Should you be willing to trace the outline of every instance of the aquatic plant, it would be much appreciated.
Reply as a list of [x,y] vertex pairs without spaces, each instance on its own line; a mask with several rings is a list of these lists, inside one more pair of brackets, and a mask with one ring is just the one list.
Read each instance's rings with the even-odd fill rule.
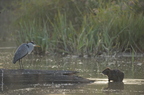
[[18,43],[20,43],[31,40],[35,41],[37,44],[41,45],[42,51],[48,51],[54,53],[59,53],[64,54],[68,53],[73,54],[97,54],[100,52],[105,52],[109,54],[113,52],[124,51],[129,51],[133,50],[142,52],[144,49],[144,42],[143,44],[144,39],[142,35],[144,35],[143,28],[144,22],[144,18],[143,13],[136,13],[134,8],[135,3],[132,5],[129,4],[130,1],[134,3],[134,0],[123,0],[119,1],[119,0],[114,1],[108,0],[104,1],[100,0],[62,0],[42,0],[44,1],[34,0],[36,1],[30,0],[28,3],[27,0],[21,3],[21,10],[24,12],[15,23],[18,27],[18,39],[19,37]]

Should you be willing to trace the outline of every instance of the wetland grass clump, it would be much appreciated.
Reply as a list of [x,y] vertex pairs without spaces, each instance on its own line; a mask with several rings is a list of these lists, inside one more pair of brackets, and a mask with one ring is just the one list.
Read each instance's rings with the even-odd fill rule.
[[48,51],[52,53],[56,53],[83,54],[93,54],[91,55],[97,54],[100,52],[105,52],[110,54],[116,51],[128,51],[133,50],[141,52],[144,51],[144,23],[144,17],[142,12],[136,13],[133,8],[134,5],[129,5],[130,0],[126,1],[124,0],[118,1],[120,0],[113,1],[109,0],[105,1],[101,0],[55,0],[45,0],[41,1],[37,0],[30,0],[28,5],[26,1],[21,4],[24,14],[16,21],[16,25],[18,25],[18,39],[19,37],[18,43],[20,43],[31,40],[35,41],[37,44],[41,45],[42,51]]

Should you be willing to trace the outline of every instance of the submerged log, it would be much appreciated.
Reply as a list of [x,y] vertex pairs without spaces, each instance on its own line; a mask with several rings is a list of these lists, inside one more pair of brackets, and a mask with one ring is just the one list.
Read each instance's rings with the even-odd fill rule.
[[86,83],[95,82],[92,80],[87,79],[77,76],[76,74],[79,72],[73,71],[57,70],[31,70],[25,69],[27,70],[23,69],[15,70],[4,69],[0,69],[0,80],[1,84],[14,84],[18,83],[18,84],[20,83],[25,84],[29,84],[46,83]]

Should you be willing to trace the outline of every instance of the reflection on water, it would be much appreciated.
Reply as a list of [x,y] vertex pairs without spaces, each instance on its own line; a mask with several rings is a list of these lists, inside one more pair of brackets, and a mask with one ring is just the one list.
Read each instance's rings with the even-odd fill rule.
[[113,93],[117,94],[116,93],[122,94],[124,90],[124,83],[122,82],[111,82],[113,83],[108,83],[108,86],[107,87],[103,89],[103,92],[107,94]]
[[[23,59],[24,67],[26,69],[50,70],[69,70],[81,72],[78,75],[82,77],[87,78],[94,80],[97,80],[93,83],[87,84],[34,84],[1,84],[1,94],[6,95],[48,95],[46,94],[53,95],[97,95],[95,94],[102,95],[112,95],[116,94],[121,95],[144,95],[144,64],[143,57],[136,57],[134,61],[132,61],[132,58],[124,58],[120,57],[116,58],[108,57],[102,58],[104,57],[86,58],[78,58],[74,56],[68,57],[44,56],[46,57],[35,55],[29,55]],[[19,63],[13,64],[12,63],[13,54],[15,50],[14,48],[9,48],[1,49],[0,47],[0,68],[9,69],[19,69]],[[113,69],[119,69],[125,73],[125,77],[123,83],[108,83],[107,76],[101,75],[101,71],[105,69],[107,67],[109,67]]]
[[[48,94],[60,95],[83,95],[81,94],[88,95],[94,95],[98,94],[99,95],[108,95],[106,94],[110,95],[110,93],[116,94],[121,95],[143,95],[143,84],[141,85],[132,85],[135,83],[130,84],[120,83],[107,83],[103,79],[101,80],[105,82],[101,84],[98,82],[97,82],[90,84],[22,84],[8,85],[6,86],[4,91],[0,93],[5,93],[10,95],[18,95],[16,94],[23,95],[44,95]],[[98,80],[100,81],[99,78]],[[95,80],[97,80],[96,78]]]

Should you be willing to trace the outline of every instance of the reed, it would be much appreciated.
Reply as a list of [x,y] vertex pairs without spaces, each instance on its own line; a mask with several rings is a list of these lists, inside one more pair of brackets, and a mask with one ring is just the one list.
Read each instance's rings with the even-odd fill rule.
[[66,0],[68,1],[62,0],[45,0],[41,1],[37,0],[34,2],[31,0],[28,5],[24,4],[27,2],[23,2],[21,6],[25,6],[22,10],[26,9],[25,14],[20,17],[16,22],[16,25],[18,25],[18,43],[32,40],[36,42],[37,44],[41,45],[43,51],[48,51],[53,53],[57,53],[84,54],[95,54],[100,51],[105,52],[109,54],[115,51],[125,51],[134,49],[136,51],[144,51],[144,37],[141,35],[144,35],[143,29],[144,21],[144,17],[142,13],[137,13],[134,11],[132,6],[128,5],[128,1],[123,0],[114,2],[110,0],[105,1],[99,0],[84,1]]

